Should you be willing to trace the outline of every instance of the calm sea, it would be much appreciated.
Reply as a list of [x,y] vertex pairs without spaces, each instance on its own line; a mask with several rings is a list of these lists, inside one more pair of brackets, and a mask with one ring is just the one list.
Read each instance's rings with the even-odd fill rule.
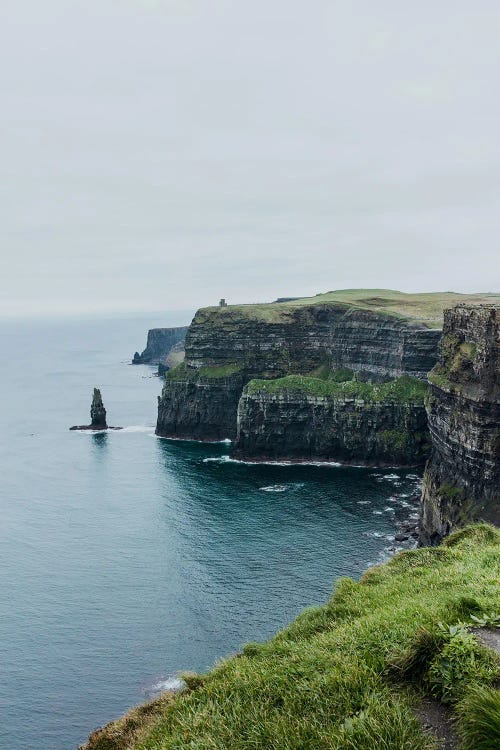
[[[94,729],[166,687],[179,670],[207,670],[220,658],[237,651],[245,641],[266,639],[308,605],[325,602],[337,576],[359,576],[367,564],[379,562],[389,554],[397,517],[416,513],[408,501],[420,479],[414,473],[320,466],[245,465],[228,461],[228,445],[204,445],[155,438],[156,399],[161,387],[152,367],[128,365],[134,350],[144,348],[147,327],[188,323],[190,315],[170,314],[76,321],[5,321],[0,324],[1,379],[0,618],[0,747],[4,750],[73,750]],[[69,425],[87,423],[92,387],[101,387],[109,423],[125,427],[124,431],[102,434],[68,432]]]

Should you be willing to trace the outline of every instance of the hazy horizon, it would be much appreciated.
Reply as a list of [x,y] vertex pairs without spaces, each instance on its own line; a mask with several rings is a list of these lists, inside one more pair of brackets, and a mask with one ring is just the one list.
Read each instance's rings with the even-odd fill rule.
[[394,0],[376,3],[317,0],[309,3],[258,0],[250,6],[222,0],[48,0],[42,4],[26,0],[8,4],[3,16],[0,77],[3,99],[1,153],[4,175],[0,213],[2,252],[0,316],[119,314],[193,310],[225,298],[231,303],[269,301],[281,296],[306,296],[341,288],[390,288],[408,291],[500,292],[500,232],[499,61],[500,5],[491,1],[429,3],[404,7]]

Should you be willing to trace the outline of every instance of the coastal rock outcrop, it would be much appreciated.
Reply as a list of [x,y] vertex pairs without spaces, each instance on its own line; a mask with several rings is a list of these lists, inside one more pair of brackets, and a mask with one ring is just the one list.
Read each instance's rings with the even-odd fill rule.
[[131,364],[152,364],[157,365],[164,363],[173,347],[178,344],[184,342],[188,328],[186,325],[182,327],[162,328],[149,329],[148,334],[146,347],[142,353],[136,352],[135,353]]
[[484,519],[500,525],[500,307],[496,305],[485,305],[478,307],[460,305],[445,312],[443,336],[439,362],[429,375],[431,385],[427,403],[428,418],[432,444],[432,455],[425,472],[423,484],[420,543],[425,544],[437,544],[454,529],[474,520]]
[[315,459],[374,466],[412,466],[424,463],[429,454],[427,420],[423,401],[426,388],[424,383],[407,377],[383,384],[373,385],[353,381],[340,383],[297,376],[270,381],[251,381],[244,390],[238,406],[237,435],[233,456],[247,460],[284,459],[301,461]]
[[113,430],[119,430],[123,428],[119,427],[107,426],[106,415],[106,410],[103,403],[100,389],[94,388],[90,411],[91,421],[90,425],[76,425],[71,427],[70,430],[88,430],[92,431]]
[[239,399],[246,381],[244,374],[229,368],[205,368],[199,371],[189,369],[183,364],[177,368],[167,372],[165,384],[158,400],[158,418],[156,431],[158,435],[186,439],[213,441],[236,438],[236,415]]
[[205,308],[197,311],[186,337],[186,361],[191,368],[215,367],[232,364],[249,373],[277,377],[292,373],[306,373],[325,365],[332,369],[343,367],[363,373],[369,378],[382,380],[407,375],[423,378],[436,362],[440,331],[404,317],[360,308],[344,303],[319,303],[304,305],[292,302],[266,305],[232,306],[224,308]]
[[94,388],[90,412],[91,418],[91,429],[107,429],[106,414],[106,410],[103,403],[100,389]]
[[293,302],[201,309],[196,314],[185,339],[185,363],[168,374],[158,406],[157,435],[205,440],[235,439],[237,431],[237,406],[244,387],[253,378],[278,378],[291,374],[313,374],[317,371],[332,372],[340,368],[350,368],[361,380],[382,381],[406,375],[423,379],[436,360],[440,330],[400,315],[366,309],[340,302],[302,304]]

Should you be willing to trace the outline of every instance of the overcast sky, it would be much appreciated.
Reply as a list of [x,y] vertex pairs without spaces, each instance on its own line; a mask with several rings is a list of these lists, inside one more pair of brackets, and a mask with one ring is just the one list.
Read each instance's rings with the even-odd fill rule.
[[222,296],[234,303],[352,287],[387,287],[408,290],[500,291],[500,51],[500,3],[496,0],[376,0],[42,0],[2,0],[0,34],[1,142],[0,226],[2,265],[0,272],[0,315],[193,308],[217,302]]

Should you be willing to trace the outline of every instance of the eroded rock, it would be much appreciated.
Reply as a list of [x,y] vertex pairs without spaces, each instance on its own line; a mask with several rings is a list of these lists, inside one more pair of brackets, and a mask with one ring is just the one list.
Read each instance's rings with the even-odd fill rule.
[[484,520],[500,524],[500,307],[495,305],[472,306],[460,305],[445,312],[444,328],[439,362],[429,375],[431,389],[426,403],[432,444],[432,455],[425,472],[423,484],[420,540],[422,544],[436,545],[453,530],[475,520]]

